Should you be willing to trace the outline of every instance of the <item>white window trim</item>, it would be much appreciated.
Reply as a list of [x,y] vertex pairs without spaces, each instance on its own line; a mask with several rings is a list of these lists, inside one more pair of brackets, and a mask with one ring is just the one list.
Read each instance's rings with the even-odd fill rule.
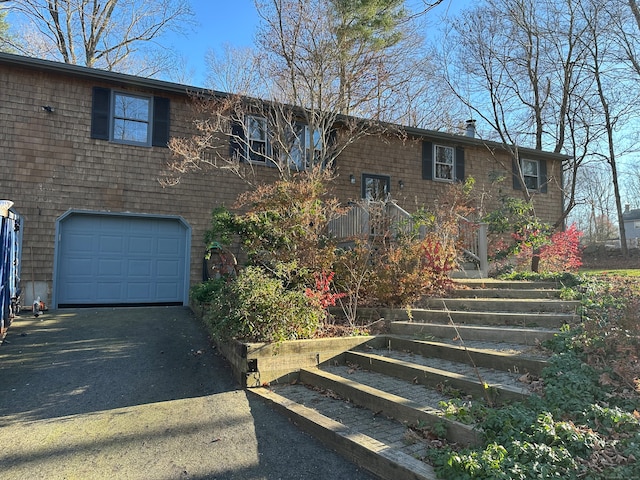
[[[433,172],[432,176],[435,181],[447,182],[452,183],[455,181],[456,167],[456,153],[455,148],[451,146],[434,144],[433,149]],[[443,178],[438,175],[438,166],[441,165],[445,166],[449,166],[449,164],[438,162],[438,155],[437,153],[439,148],[450,150],[452,158],[451,169],[451,178]]]
[[[153,125],[153,97],[151,96],[131,93],[129,92],[117,91],[111,91],[111,108],[109,121],[110,135],[110,141],[115,143],[148,147],[152,145]],[[116,116],[117,98],[119,96],[142,99],[146,100],[149,106],[146,121],[124,117]],[[115,123],[117,119],[123,119],[127,121],[135,121],[141,123],[145,123],[147,126],[147,138],[145,142],[140,142],[132,140],[122,139],[115,137]]]

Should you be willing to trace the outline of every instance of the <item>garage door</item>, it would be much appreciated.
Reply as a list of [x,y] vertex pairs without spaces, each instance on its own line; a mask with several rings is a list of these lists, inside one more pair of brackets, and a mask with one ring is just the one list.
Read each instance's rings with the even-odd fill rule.
[[174,217],[157,217],[138,215],[120,215],[79,212],[69,212],[57,222],[56,281],[54,285],[54,297],[58,307],[170,304],[187,304],[190,237],[190,229],[182,219]]

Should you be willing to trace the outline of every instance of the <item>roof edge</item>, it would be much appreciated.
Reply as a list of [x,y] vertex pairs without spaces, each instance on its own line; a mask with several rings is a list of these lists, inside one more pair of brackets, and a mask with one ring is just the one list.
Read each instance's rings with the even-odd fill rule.
[[[0,64],[5,64],[51,72],[72,75],[84,78],[120,83],[144,88],[160,90],[181,95],[200,94],[219,96],[225,97],[231,94],[193,86],[110,71],[26,56],[0,52]],[[431,139],[457,143],[462,145],[477,146],[484,146],[490,150],[499,150],[508,152],[508,147],[500,142],[489,141],[474,137],[412,127],[395,124],[409,135]],[[540,157],[554,159],[562,161],[573,157],[569,155],[522,147],[517,149],[529,157]]]

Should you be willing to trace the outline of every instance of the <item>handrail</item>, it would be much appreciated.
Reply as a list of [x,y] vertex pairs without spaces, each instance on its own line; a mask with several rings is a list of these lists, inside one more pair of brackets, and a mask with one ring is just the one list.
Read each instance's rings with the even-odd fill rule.
[[[411,214],[398,205],[395,201],[391,200],[386,202],[377,202],[369,201],[364,205],[356,203],[344,214],[337,218],[330,221],[328,225],[328,232],[331,237],[347,241],[364,237],[371,239],[378,238],[390,232],[395,236],[401,233],[407,233],[413,230],[413,223]],[[460,238],[461,250],[466,257],[472,259],[478,266],[478,270],[481,276],[486,278],[488,274],[488,246],[487,237],[488,227],[486,223],[473,221],[461,216],[457,215],[460,222]],[[419,237],[424,238],[426,230],[421,228]],[[374,206],[381,207],[375,210]]]

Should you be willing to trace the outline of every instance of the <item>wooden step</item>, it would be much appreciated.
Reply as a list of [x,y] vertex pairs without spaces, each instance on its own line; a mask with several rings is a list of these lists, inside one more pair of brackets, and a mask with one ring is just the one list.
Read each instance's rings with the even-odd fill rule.
[[418,424],[432,427],[438,423],[446,425],[446,437],[449,441],[466,445],[480,444],[480,434],[470,426],[445,418],[441,411],[381,389],[372,387],[317,368],[315,369],[303,369],[300,373],[300,381],[305,384],[330,390],[348,401],[376,413],[396,420],[407,425],[413,425]]
[[570,313],[575,314],[580,304],[580,301],[568,301],[556,299],[524,299],[520,298],[516,299],[492,298],[429,298],[422,300],[420,307],[427,309],[432,309],[456,311],[493,312],[520,313]]
[[451,339],[460,337],[464,340],[475,340],[493,342],[505,342],[536,346],[552,338],[558,333],[558,329],[512,327],[502,327],[475,325],[459,325],[455,327],[449,323],[420,323],[405,321],[395,321],[390,324],[390,333],[396,335],[402,335],[420,339],[441,338]]
[[263,388],[253,388],[249,391],[265,400],[303,430],[356,464],[384,480],[406,479],[411,480],[436,480],[437,476],[431,466],[403,451],[407,449],[401,447],[406,426],[362,409],[365,414],[363,421],[370,424],[366,434],[359,430],[352,420],[352,425],[345,424],[343,419],[354,418],[353,408],[343,401],[316,392],[316,398],[311,398],[308,406],[287,397],[286,388],[305,389],[301,396],[309,398],[313,393],[300,384],[275,390]]
[[522,386],[517,386],[500,383],[481,383],[478,377],[473,374],[473,369],[468,369],[470,373],[466,374],[454,373],[443,369],[430,367],[375,354],[349,351],[345,355],[346,364],[358,365],[366,369],[434,388],[440,388],[444,385],[480,399],[487,398],[496,404],[514,400],[521,401],[528,395],[528,391]]
[[473,325],[517,327],[525,328],[538,327],[553,329],[560,329],[563,325],[573,323],[576,319],[575,315],[564,313],[517,313],[482,311],[454,311],[423,309],[414,309],[404,315],[397,314],[395,321],[411,321],[415,323],[445,323],[452,322],[456,325]]
[[452,298],[492,298],[515,299],[558,299],[561,291],[553,289],[528,289],[524,288],[512,289],[484,288],[470,288],[468,289],[455,289],[448,293]]
[[434,357],[471,366],[478,366],[503,371],[519,373],[530,373],[536,376],[540,376],[542,371],[548,364],[546,355],[539,353],[535,356],[530,349],[525,350],[526,353],[513,352],[513,348],[507,353],[497,349],[468,347],[463,344],[455,345],[440,342],[411,339],[406,337],[388,335],[368,343],[362,348],[355,351],[370,351],[374,349],[390,349],[407,352],[425,357]]

